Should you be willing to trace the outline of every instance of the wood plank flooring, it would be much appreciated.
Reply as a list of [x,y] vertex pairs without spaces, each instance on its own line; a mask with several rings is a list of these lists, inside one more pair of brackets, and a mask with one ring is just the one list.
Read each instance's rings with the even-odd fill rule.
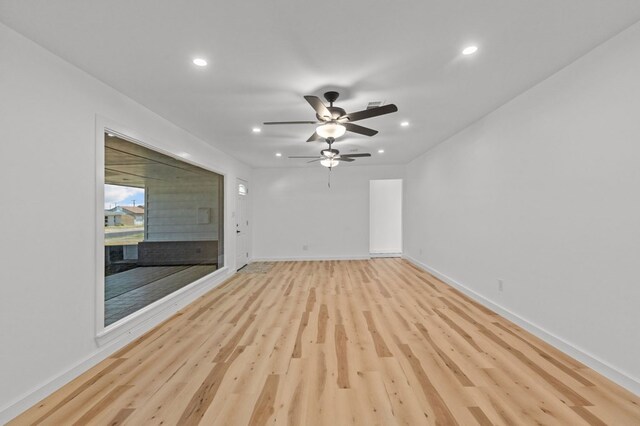
[[640,425],[640,399],[400,258],[362,261],[279,262],[266,274],[239,274],[19,416],[9,424],[97,425],[316,425],[492,425],[603,425]]

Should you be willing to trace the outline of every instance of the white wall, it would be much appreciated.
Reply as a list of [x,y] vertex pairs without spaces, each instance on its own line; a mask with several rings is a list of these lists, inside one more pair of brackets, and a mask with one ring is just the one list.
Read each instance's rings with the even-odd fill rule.
[[[532,329],[565,348],[640,395],[640,285],[638,269],[640,255],[640,24],[636,25],[409,164],[405,182],[405,254],[431,268],[526,321]],[[504,291],[499,293],[497,279],[504,279]]]
[[348,164],[336,167],[331,173],[331,188],[327,187],[329,169],[319,166],[302,168],[254,169],[251,191],[254,205],[253,253],[255,259],[320,259],[365,258],[369,256],[369,180],[374,179],[384,179],[403,178],[404,166],[361,166]]
[[370,253],[375,254],[398,254],[402,253],[402,179],[370,180]]
[[[410,164],[405,179],[405,253],[440,272],[625,375],[631,380],[623,383],[640,393],[639,285],[635,268],[640,257],[640,78],[640,26],[636,26]],[[253,258],[352,258],[369,256],[369,180],[402,178],[404,167],[341,165],[332,172],[332,189],[326,188],[326,168],[260,169],[254,171],[179,128],[0,24],[0,201],[2,265],[0,275],[0,423],[161,320],[196,296],[194,292],[122,338],[100,348],[95,341],[95,128],[96,113],[135,131],[133,136],[172,153],[188,153],[192,161],[226,174],[226,235],[233,235],[236,176],[248,179],[255,208]],[[44,216],[61,204],[76,206],[74,219],[51,226]],[[235,238],[226,238],[227,263],[234,269]],[[498,293],[496,279],[504,279],[505,291]]]
[[[189,159],[204,166],[227,174],[226,193],[233,194],[237,175],[250,180],[250,169],[124,96],[0,24],[0,183],[1,264],[0,274],[0,424],[50,391],[172,313],[214,283],[209,281],[159,313],[156,317],[107,345],[99,347],[95,339],[96,321],[95,304],[96,214],[96,186],[96,113],[135,132],[132,136],[169,152],[189,154]],[[74,213],[68,221],[50,221],[50,213],[59,211],[73,205]],[[226,215],[227,235],[234,235],[232,215],[236,197],[230,196]],[[235,253],[235,238],[227,238],[226,253]],[[233,255],[226,258],[230,265],[235,260]]]

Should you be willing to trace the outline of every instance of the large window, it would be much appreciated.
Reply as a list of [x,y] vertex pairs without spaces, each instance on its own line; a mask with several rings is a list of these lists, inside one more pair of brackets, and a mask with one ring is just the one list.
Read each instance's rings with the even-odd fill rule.
[[223,176],[126,140],[111,134],[105,134],[104,171],[105,181],[104,196],[104,327],[108,326],[150,304],[222,267],[224,262],[223,237]]

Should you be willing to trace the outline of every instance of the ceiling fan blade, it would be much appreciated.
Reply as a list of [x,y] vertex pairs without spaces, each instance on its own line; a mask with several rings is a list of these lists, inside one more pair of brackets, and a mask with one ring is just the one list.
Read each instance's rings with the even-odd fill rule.
[[364,110],[347,114],[340,118],[346,117],[351,122],[378,116],[395,112],[399,111],[398,110],[397,106],[393,104],[389,104],[383,106]]
[[347,157],[341,156],[338,158],[336,158],[336,160],[341,161],[347,162],[351,162],[355,161],[355,159]]
[[282,122],[263,122],[263,125],[281,125],[300,124],[318,124],[318,121],[284,121]]
[[318,140],[323,138],[315,132],[309,138],[306,142],[312,142]]
[[371,154],[369,153],[355,153],[353,154],[341,154],[341,158],[348,157],[354,158],[363,157],[371,157]]
[[317,158],[317,159],[309,161],[306,163],[311,163],[316,162],[322,160],[322,158]]
[[306,95],[304,97],[307,101],[313,108],[316,112],[319,117],[327,118],[325,119],[330,120],[333,118],[331,113],[323,103],[317,96]]
[[343,124],[347,131],[349,131],[360,134],[368,136],[373,136],[377,134],[378,132],[379,131],[375,130],[347,122]]
[[314,158],[312,159],[317,159],[320,157],[316,156],[290,156],[287,158],[294,159],[309,159]]

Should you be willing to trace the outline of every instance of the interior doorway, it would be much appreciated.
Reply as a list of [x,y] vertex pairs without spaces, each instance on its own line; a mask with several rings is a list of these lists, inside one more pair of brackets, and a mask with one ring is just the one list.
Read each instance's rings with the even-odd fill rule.
[[387,179],[383,180],[370,180],[370,254],[374,256],[397,257],[401,256],[402,252],[402,179]]
[[236,269],[238,270],[247,265],[249,258],[249,251],[248,228],[249,224],[247,212],[247,199],[249,191],[248,182],[239,178],[237,181],[236,196],[237,197],[236,204]]

